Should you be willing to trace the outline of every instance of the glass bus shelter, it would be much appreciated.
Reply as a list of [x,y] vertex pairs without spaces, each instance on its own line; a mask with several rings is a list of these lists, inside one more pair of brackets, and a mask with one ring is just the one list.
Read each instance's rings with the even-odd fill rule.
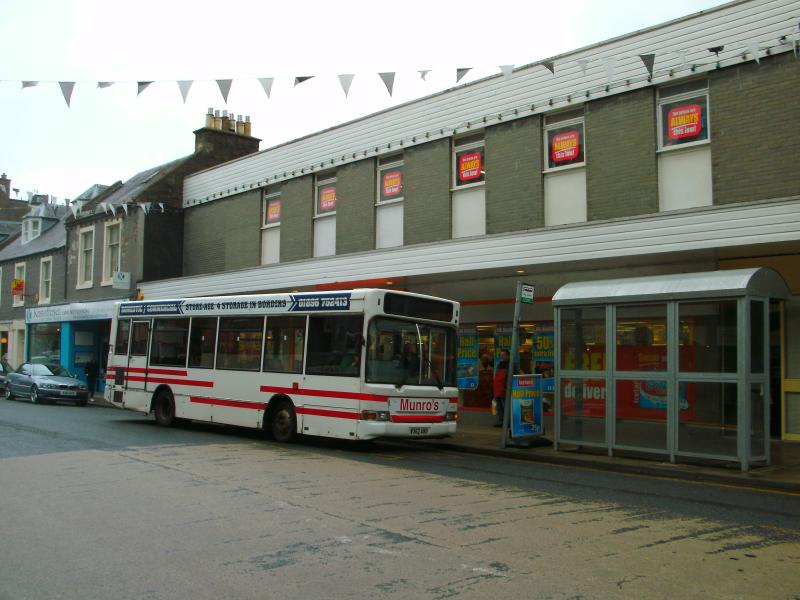
[[567,445],[605,448],[611,457],[616,450],[665,455],[673,462],[683,457],[739,462],[743,471],[756,464],[769,464],[769,301],[790,298],[789,288],[779,274],[768,268],[745,269],[572,283],[562,286],[554,296],[555,324],[556,391],[554,423],[556,447]]

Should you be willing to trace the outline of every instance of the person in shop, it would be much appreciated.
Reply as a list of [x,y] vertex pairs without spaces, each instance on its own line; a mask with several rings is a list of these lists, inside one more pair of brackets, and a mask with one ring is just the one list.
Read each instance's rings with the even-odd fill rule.
[[503,427],[505,400],[507,391],[508,379],[508,373],[510,361],[510,355],[508,350],[504,349],[500,353],[500,360],[495,370],[493,384],[493,390],[496,409],[496,417],[494,427]]
[[90,398],[94,397],[97,387],[97,379],[99,375],[99,366],[93,354],[90,359],[85,365],[84,369],[87,380],[87,384]]

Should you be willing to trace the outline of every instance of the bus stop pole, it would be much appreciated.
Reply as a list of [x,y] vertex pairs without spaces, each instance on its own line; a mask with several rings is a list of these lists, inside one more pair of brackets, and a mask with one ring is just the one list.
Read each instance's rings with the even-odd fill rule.
[[506,448],[509,441],[509,432],[511,425],[511,397],[512,385],[515,367],[518,368],[519,364],[519,324],[521,309],[521,299],[523,283],[518,281],[516,288],[515,303],[510,354],[506,385],[505,399],[504,402],[502,436],[501,448]]

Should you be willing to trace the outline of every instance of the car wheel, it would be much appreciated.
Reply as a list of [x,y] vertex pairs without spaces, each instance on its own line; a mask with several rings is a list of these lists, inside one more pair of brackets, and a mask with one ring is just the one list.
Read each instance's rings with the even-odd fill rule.
[[5,398],[8,400],[13,400],[14,397],[11,391],[10,385],[8,383],[5,390]]
[[286,443],[293,441],[296,435],[297,425],[296,413],[293,406],[290,401],[282,400],[269,414],[269,430],[272,436],[276,441]]
[[174,400],[171,393],[167,391],[162,391],[157,394],[153,404],[153,408],[156,422],[159,426],[170,427],[176,424]]
[[41,400],[38,395],[38,390],[37,388],[34,384],[31,388],[30,395],[30,399],[33,404],[38,404],[42,403]]

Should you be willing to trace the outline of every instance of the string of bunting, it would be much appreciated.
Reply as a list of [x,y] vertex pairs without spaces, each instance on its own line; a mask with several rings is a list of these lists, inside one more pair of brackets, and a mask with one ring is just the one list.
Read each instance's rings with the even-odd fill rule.
[[[177,81],[167,80],[157,81],[153,80],[136,82],[138,96],[154,83],[176,83],[184,104],[195,81],[211,81],[182,79]],[[82,82],[70,81],[57,81],[65,101],[70,108],[73,92],[77,83],[90,83],[101,89],[128,82],[115,81]],[[766,45],[751,39],[741,51],[742,57],[747,55],[760,64],[761,53],[775,47]],[[607,84],[612,85],[617,62],[622,58],[613,56],[599,58],[605,71]],[[791,46],[797,56],[800,34],[796,29],[781,37],[777,45]],[[214,79],[226,105],[235,79]],[[393,96],[396,71],[377,73],[389,95]],[[656,53],[638,54],[648,74],[652,78],[656,57]],[[355,75],[351,73],[337,76],[344,95],[348,97]],[[271,97],[275,77],[257,78],[268,99]],[[563,67],[564,63],[556,64],[555,59],[535,63],[531,66],[541,66],[548,70],[552,75],[556,75],[556,66]],[[574,62],[579,66],[583,76],[586,76],[589,65],[597,59],[581,58],[565,62]],[[460,67],[455,69],[455,82],[459,83],[474,67]],[[499,69],[505,79],[510,79],[515,69],[515,65],[499,65]],[[293,76],[293,88],[317,77],[315,75]],[[34,80],[24,80],[20,82],[22,90],[38,86],[41,83],[53,83]],[[679,57],[683,64],[689,50],[679,50],[668,53]],[[417,73],[423,81],[427,81],[427,77],[431,70],[418,70]],[[719,46],[720,51],[725,46]]]
[[[724,49],[724,45],[703,49],[711,56],[710,60],[687,62],[688,49],[670,52],[677,59],[678,65],[655,71],[656,53],[636,54],[647,74],[619,81],[614,80],[617,63],[621,61],[616,57],[605,57],[600,59],[606,78],[606,83],[559,96],[550,97],[544,104],[532,103],[515,107],[454,126],[428,131],[390,142],[383,146],[364,149],[322,162],[278,173],[261,180],[218,192],[204,198],[189,199],[184,205],[190,206],[250,189],[261,187],[300,175],[326,169],[336,164],[337,160],[342,163],[377,155],[392,149],[453,135],[475,127],[481,127],[508,119],[514,119],[588,99],[595,95],[608,95],[616,88],[629,89],[649,84],[655,79],[668,79],[687,71],[691,73],[704,72],[753,60],[760,65],[761,55],[770,56],[777,47],[783,52],[791,49],[797,58],[800,47],[800,33],[796,32],[779,37],[776,44],[767,45],[754,42],[748,43],[747,49],[734,53],[728,60],[721,60],[719,55]],[[585,76],[592,60],[583,58],[573,61]],[[545,61],[539,64],[555,75],[557,66],[563,68],[566,64]],[[513,76],[514,65],[505,65],[500,67],[505,80]]]

